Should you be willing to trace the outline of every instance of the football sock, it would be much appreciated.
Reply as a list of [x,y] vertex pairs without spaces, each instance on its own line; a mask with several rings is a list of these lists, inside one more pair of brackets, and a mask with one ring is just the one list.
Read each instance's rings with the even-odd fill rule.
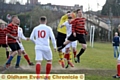
[[10,64],[13,58],[13,56],[10,56],[7,62],[6,63],[6,64]]
[[36,74],[40,74],[41,68],[41,64],[36,64]]
[[51,63],[47,63],[46,66],[46,78],[48,78],[48,76],[50,73],[52,64]]
[[69,59],[72,63],[72,52],[70,52],[69,55]]
[[64,58],[67,59],[67,55],[65,53]]
[[8,60],[9,57],[9,51],[6,51],[6,56]]
[[25,54],[24,57],[26,59],[29,64],[30,64],[30,60],[27,54]]
[[59,53],[59,57],[61,61],[64,57],[64,53],[60,52]]
[[18,55],[17,58],[16,65],[19,65],[21,58],[22,57]]
[[68,53],[67,56],[67,60],[68,64],[72,67],[74,67],[74,65],[73,65],[71,60],[70,59],[70,53]]
[[66,55],[67,60],[70,60],[70,54],[68,52]]
[[84,53],[85,49],[81,48],[80,53],[79,51],[78,56],[80,56]]
[[76,57],[76,53],[78,52],[74,51],[73,54],[74,52],[74,59]]
[[120,64],[118,64],[117,67],[117,73],[119,77],[120,75]]

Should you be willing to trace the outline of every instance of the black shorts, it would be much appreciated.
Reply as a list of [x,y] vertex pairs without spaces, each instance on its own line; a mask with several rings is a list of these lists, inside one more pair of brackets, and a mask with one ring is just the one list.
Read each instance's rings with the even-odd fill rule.
[[8,43],[9,46],[12,51],[16,51],[21,49],[18,43],[17,42],[15,43]]
[[0,48],[1,47],[5,48],[9,46],[6,44],[0,44]]
[[57,36],[56,40],[57,38],[56,42],[57,40],[56,44],[57,42],[57,47],[60,47],[63,43],[64,41],[65,43],[66,34],[65,34],[58,32]]
[[78,40],[80,42],[78,43],[86,44],[85,35],[83,34],[77,34],[76,32],[76,37],[74,37],[73,32],[68,38],[69,41],[73,41]]

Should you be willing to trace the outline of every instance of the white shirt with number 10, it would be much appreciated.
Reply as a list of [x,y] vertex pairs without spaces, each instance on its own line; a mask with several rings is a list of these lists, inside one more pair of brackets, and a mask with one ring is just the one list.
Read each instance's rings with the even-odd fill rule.
[[41,24],[39,25],[33,29],[32,34],[31,32],[30,40],[32,40],[35,44],[35,49],[41,49],[48,48],[46,49],[50,48],[50,45],[49,41],[51,38],[52,43],[55,49],[56,47],[56,41],[53,33],[52,28],[44,24]]

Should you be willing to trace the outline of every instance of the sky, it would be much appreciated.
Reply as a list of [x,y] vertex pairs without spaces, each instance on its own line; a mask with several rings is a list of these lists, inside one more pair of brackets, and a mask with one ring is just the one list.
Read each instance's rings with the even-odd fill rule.
[[[86,11],[87,11],[89,7],[89,10],[98,11],[96,10],[101,10],[103,5],[105,4],[106,0],[39,0],[38,1],[42,3],[40,4],[45,4],[49,3],[58,5],[62,5],[73,6],[76,4],[83,5],[83,10]],[[27,2],[27,0],[17,0],[19,1],[23,1],[23,3]],[[6,0],[8,2],[11,0]]]

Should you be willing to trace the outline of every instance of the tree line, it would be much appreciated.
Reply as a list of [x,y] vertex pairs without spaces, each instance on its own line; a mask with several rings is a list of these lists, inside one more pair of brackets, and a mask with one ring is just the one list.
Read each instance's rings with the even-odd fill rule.
[[[13,15],[18,15],[18,17],[19,17],[21,21],[20,25],[23,29],[25,36],[29,36],[32,30],[35,26],[39,25],[39,20],[40,16],[46,16],[47,18],[47,24],[54,22],[59,19],[61,18],[61,17],[64,13],[60,11],[54,11],[47,9],[43,9],[43,8],[39,6],[35,6],[32,10],[28,12],[24,12],[17,14],[13,11],[6,12],[6,13],[2,15],[3,17],[3,21],[4,19],[7,23],[9,21],[6,19],[6,15],[8,14]],[[10,20],[9,22],[11,22]]]
[[112,14],[112,16],[120,16],[120,0],[106,0],[106,2],[102,9],[101,14],[102,15],[109,16],[111,12]]

